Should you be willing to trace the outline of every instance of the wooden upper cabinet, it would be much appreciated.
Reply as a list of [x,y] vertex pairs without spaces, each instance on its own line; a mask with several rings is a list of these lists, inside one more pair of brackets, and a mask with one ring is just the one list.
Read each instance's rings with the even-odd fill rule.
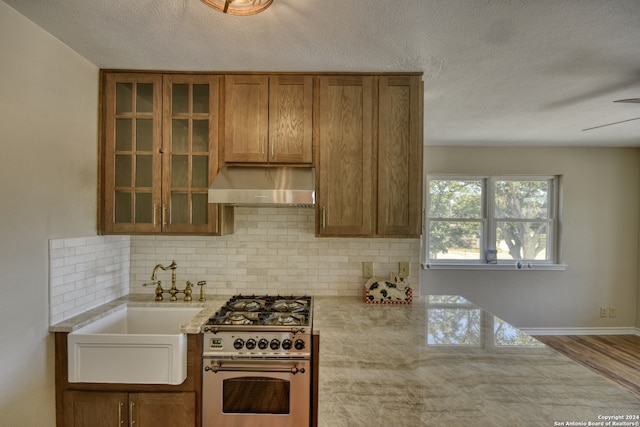
[[102,201],[103,233],[132,233],[136,232],[149,233],[160,231],[159,214],[158,209],[161,205],[161,187],[160,176],[162,164],[160,150],[162,143],[162,79],[161,75],[115,74],[110,73],[105,75],[103,95],[103,141]]
[[391,75],[373,76],[338,75],[319,77],[318,94],[316,106],[318,119],[316,126],[318,146],[318,185],[316,234],[320,236],[416,237],[421,234],[422,222],[422,83],[419,75]]
[[219,207],[208,203],[208,190],[218,170],[218,141],[219,75],[146,74],[106,73],[104,79],[102,179],[102,232],[106,234],[126,233],[131,234],[173,233],[180,234],[220,234]]
[[313,123],[313,76],[304,75],[226,75],[225,81],[224,161],[228,163],[265,163],[308,164],[312,163],[313,157],[312,129]]
[[279,163],[312,163],[313,157],[312,131],[313,123],[313,77],[304,75],[270,76],[269,107],[269,161]]
[[216,175],[218,170],[218,128],[219,76],[203,75],[164,75],[164,87],[163,164],[162,184],[163,192],[163,204],[162,223],[163,231],[170,233],[183,233],[214,234],[218,232],[218,206],[208,203],[208,189]]
[[422,223],[422,100],[422,83],[419,76],[381,76],[379,79],[377,160],[378,164],[377,195],[377,234],[387,236],[420,236]]
[[375,213],[372,201],[374,180],[373,155],[373,103],[374,95],[373,76],[336,75],[319,77],[319,86],[317,104],[318,123],[316,127],[318,144],[318,186],[316,231],[319,236],[372,236]]

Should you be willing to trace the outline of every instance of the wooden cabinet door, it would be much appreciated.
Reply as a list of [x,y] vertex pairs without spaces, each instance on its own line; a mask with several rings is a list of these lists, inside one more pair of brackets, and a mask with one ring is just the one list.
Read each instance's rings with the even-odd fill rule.
[[268,75],[226,75],[225,80],[225,105],[224,146],[224,162],[266,162],[268,158],[268,116],[269,103],[268,96],[269,90]]
[[164,75],[164,117],[162,155],[163,159],[162,178],[162,231],[169,233],[182,233],[213,234],[218,232],[218,205],[208,204],[208,189],[216,175],[218,170],[218,138],[219,76],[205,75]]
[[313,115],[313,77],[304,75],[277,75],[270,76],[269,91],[269,121],[268,158],[269,162],[282,163],[311,164],[313,159],[313,141],[312,137]]
[[101,213],[103,229],[104,233],[125,233],[142,232],[151,233],[160,231],[159,210],[161,203],[161,187],[160,183],[161,165],[160,153],[162,121],[162,80],[160,75],[144,75],[120,73],[106,74],[104,83],[103,126],[103,150],[102,154],[103,166],[101,181],[103,199]]
[[102,427],[125,426],[129,425],[128,410],[128,394],[120,392],[99,392],[77,391],[65,391],[63,395],[64,415],[64,427]]
[[422,96],[421,81],[418,76],[381,76],[379,80],[378,121],[378,168],[377,191],[377,234],[383,236],[397,236],[418,237],[421,233],[422,211]]
[[164,393],[157,393],[131,393],[129,397],[130,415],[133,425],[140,427],[196,427],[196,398],[194,392]]
[[319,148],[318,155],[318,179],[319,183],[316,212],[316,220],[317,234],[323,236],[367,236],[372,234],[374,207],[372,203],[374,170],[373,169],[373,76],[346,76],[319,76],[319,93],[317,101],[318,113],[318,123],[316,128]]
[[208,189],[218,171],[218,137],[220,77],[216,75],[143,74],[105,72],[103,98],[103,141],[101,183],[101,231],[106,234],[156,234],[160,233],[187,234],[220,234],[219,205],[208,204]]

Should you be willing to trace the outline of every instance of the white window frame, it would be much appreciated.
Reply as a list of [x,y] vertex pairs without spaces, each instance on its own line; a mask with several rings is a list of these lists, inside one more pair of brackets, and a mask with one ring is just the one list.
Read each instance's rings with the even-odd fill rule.
[[[553,175],[452,175],[430,174],[426,176],[425,194],[425,226],[423,235],[422,254],[422,264],[424,269],[476,269],[499,270],[565,270],[567,266],[560,261],[560,248],[561,206],[560,202],[561,188],[561,176]],[[511,260],[499,259],[493,263],[489,263],[486,259],[487,250],[495,250],[497,222],[501,220],[519,220],[515,218],[495,218],[495,182],[504,180],[525,181],[550,181],[549,192],[548,219],[540,220],[548,223],[547,238],[547,260]],[[482,217],[468,221],[481,221],[480,256],[479,260],[445,259],[429,259],[429,232],[430,228],[429,207],[431,195],[429,189],[430,180],[482,181],[481,201],[482,209]]]

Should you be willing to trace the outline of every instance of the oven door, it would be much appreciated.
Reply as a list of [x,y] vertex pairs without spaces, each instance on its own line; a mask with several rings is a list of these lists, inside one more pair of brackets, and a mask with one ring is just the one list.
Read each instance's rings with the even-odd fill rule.
[[225,360],[205,357],[203,376],[203,427],[293,427],[310,426],[310,380],[311,372],[309,360],[291,360],[287,359],[267,360],[263,359]]

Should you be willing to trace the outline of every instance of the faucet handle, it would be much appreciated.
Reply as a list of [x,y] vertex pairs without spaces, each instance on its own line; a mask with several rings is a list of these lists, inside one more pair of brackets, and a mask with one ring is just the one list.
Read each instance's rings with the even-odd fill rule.
[[155,291],[155,300],[158,301],[162,301],[163,299],[162,293],[164,291],[161,285],[161,281],[154,281],[147,283],[143,283],[143,287],[150,286],[156,286]]
[[191,295],[192,293],[192,288],[193,284],[189,281],[186,281],[186,285],[184,290],[183,293],[185,294],[184,301],[191,301],[192,299]]

